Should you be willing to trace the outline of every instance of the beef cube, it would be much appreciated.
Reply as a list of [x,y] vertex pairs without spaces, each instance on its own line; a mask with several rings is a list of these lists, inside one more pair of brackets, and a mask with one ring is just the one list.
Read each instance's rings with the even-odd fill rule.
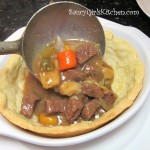
[[97,53],[98,55],[98,52],[96,48],[94,43],[86,42],[85,43],[80,45],[76,50],[77,54],[77,59],[79,64],[81,65],[91,58],[92,57],[96,55]]
[[87,104],[91,99],[87,96],[86,95],[83,99],[84,104]]
[[71,69],[71,70],[64,71],[62,76],[62,80],[65,81],[73,81],[77,82],[82,80],[82,76],[80,72],[76,71],[75,69]]
[[99,67],[95,65],[91,65],[85,64],[83,68],[83,74],[85,77],[86,78],[91,78],[99,82],[104,78],[104,75],[102,70],[101,67]]
[[44,105],[46,115],[49,115],[57,113],[63,113],[65,110],[68,102],[69,101],[64,99],[62,100],[55,100],[57,99],[53,100],[47,99],[45,102],[45,107]]
[[40,100],[40,97],[34,93],[31,94],[31,95],[23,97],[22,101],[21,110],[21,115],[22,113],[25,117],[30,118],[32,117],[33,112],[35,104],[35,102]]
[[100,99],[102,107],[107,111],[108,110],[113,107],[113,105],[116,99],[117,99],[117,95],[110,90],[109,90],[107,94],[104,94],[103,98],[101,99]]
[[79,116],[84,106],[84,101],[83,103],[84,96],[81,94],[77,94],[79,95],[74,95],[69,98],[69,100],[66,111],[65,112],[66,119],[69,123],[73,123]]
[[103,99],[104,99],[106,103],[110,105],[114,103],[117,97],[115,93],[113,93],[110,89],[107,94],[104,95]]
[[83,94],[89,96],[89,97],[102,98],[104,95],[103,91],[100,87],[93,83],[88,83],[84,82],[81,87],[82,91]]
[[92,100],[85,105],[81,114],[82,118],[86,120],[90,120],[91,118],[100,107],[101,105],[99,100],[98,99],[94,99]]

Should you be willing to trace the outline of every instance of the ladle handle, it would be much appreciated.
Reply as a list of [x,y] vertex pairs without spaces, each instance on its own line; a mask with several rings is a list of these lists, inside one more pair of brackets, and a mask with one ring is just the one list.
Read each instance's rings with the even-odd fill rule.
[[0,55],[9,54],[20,53],[21,51],[21,39],[14,41],[10,41],[0,42]]

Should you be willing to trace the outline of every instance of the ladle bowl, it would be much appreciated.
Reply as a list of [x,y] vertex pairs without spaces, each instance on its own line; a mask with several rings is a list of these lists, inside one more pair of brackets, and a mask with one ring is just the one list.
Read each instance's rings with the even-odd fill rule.
[[64,1],[62,2],[58,2],[50,4],[42,8],[33,15],[29,21],[26,27],[26,29],[23,35],[19,40],[11,42],[0,42],[0,54],[6,54],[17,53],[23,56],[27,66],[33,75],[34,73],[32,67],[33,60],[37,53],[49,43],[53,41],[57,37],[55,36],[60,36],[63,40],[70,39],[83,39],[88,41],[92,41],[97,43],[100,44],[100,52],[102,56],[103,56],[105,49],[105,38],[103,29],[100,22],[99,21],[96,16],[92,15],[91,16],[90,10],[83,6],[77,3]]

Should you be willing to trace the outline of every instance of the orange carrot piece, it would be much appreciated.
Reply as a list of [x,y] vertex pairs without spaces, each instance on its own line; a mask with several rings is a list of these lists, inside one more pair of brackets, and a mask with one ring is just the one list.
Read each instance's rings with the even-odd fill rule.
[[75,51],[71,50],[64,50],[66,51],[59,52],[58,55],[59,69],[61,71],[73,68],[77,66],[77,60]]
[[58,120],[56,116],[47,116],[43,113],[42,112],[39,116],[39,122],[42,124],[46,126],[47,125],[54,125],[54,126],[58,124]]

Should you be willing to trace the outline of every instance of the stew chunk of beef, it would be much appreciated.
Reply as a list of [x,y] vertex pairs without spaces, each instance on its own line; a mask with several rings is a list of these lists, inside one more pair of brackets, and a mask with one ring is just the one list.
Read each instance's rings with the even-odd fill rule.
[[28,96],[23,97],[21,108],[21,112],[25,117],[30,118],[32,117],[33,111],[35,104],[35,102],[40,100],[40,97],[37,95],[33,93]]
[[113,91],[109,90],[108,93],[104,94],[103,98],[100,100],[102,105],[105,110],[109,110],[113,105],[115,101],[117,98],[117,96]]
[[71,70],[64,71],[62,76],[62,80],[65,81],[76,81],[77,82],[82,80],[82,76],[81,73],[74,69],[69,69]]
[[65,110],[68,102],[69,101],[64,99],[62,100],[53,100],[47,99],[45,102],[45,111],[46,115],[50,115],[56,113],[63,113]]
[[96,55],[97,54],[98,54],[97,50],[94,43],[85,42],[85,43],[80,45],[76,50],[77,54],[77,59],[79,64],[81,65],[91,58],[92,57]]
[[115,101],[117,97],[115,93],[110,90],[109,90],[107,94],[105,94],[103,98],[107,104],[113,104]]
[[90,78],[94,79],[94,80],[99,82],[100,81],[104,78],[104,74],[103,73],[102,68],[99,67],[95,65],[91,65],[85,64],[83,68],[83,74],[85,77],[86,78]]
[[81,89],[82,87],[82,93],[85,95],[89,96],[89,97],[102,98],[104,95],[103,91],[100,87],[93,83],[87,83],[85,82],[83,83]]
[[84,106],[84,101],[83,103],[84,96],[81,94],[77,94],[79,95],[74,95],[69,98],[69,100],[65,113],[66,119],[69,123],[73,123],[79,116]]
[[100,107],[101,105],[99,100],[98,99],[94,99],[92,100],[86,104],[85,105],[81,114],[82,118],[86,120],[90,120],[91,118]]

